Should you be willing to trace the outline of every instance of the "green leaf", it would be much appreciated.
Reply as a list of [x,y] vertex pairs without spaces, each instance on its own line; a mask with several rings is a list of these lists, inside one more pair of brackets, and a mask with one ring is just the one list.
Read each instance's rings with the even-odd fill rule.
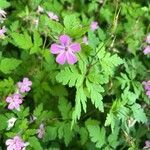
[[34,42],[34,46],[31,48],[30,53],[31,54],[32,54],[36,53],[40,51],[40,47],[42,44],[42,38],[41,38],[39,33],[38,32],[34,32],[34,37],[33,35]]
[[107,76],[111,76],[113,75],[115,70],[114,71],[115,67],[116,67],[123,63],[123,61],[120,57],[119,58],[117,54],[111,55],[111,53],[105,51],[105,47],[104,47],[103,43],[101,43],[96,50],[98,53],[99,62],[100,62],[102,68],[102,72]]
[[87,80],[86,79],[86,83],[88,91],[89,91],[91,100],[93,105],[96,105],[94,106],[100,110],[100,111],[104,112],[104,108],[102,100],[103,97],[102,97],[101,93],[105,91],[104,90],[102,86],[100,85],[91,83]]
[[147,118],[144,112],[143,108],[140,108],[142,107],[138,104],[136,103],[132,105],[131,108],[133,112],[133,115],[136,121],[140,122],[145,123],[147,122]]
[[70,118],[71,104],[72,103],[68,102],[65,98],[61,98],[60,97],[58,106],[60,113],[61,111],[61,115],[64,120],[68,119],[69,118]]
[[38,118],[41,114],[43,110],[43,104],[42,103],[36,107],[33,113],[34,116]]
[[10,6],[10,3],[5,0],[0,0],[0,9],[4,9]]
[[43,150],[43,149],[40,144],[39,140],[35,137],[31,137],[28,139],[28,143],[29,142],[31,147],[35,150]]
[[62,71],[61,69],[61,72],[57,74],[56,79],[56,80],[64,85],[67,85],[68,83],[69,87],[74,87],[72,86],[80,87],[78,86],[82,85],[83,81],[84,78],[82,74],[79,73],[78,69],[73,66],[69,67],[65,67]]
[[73,118],[72,122],[72,126],[77,120],[78,119],[79,121],[81,114],[81,103],[84,111],[85,113],[86,111],[86,103],[87,99],[83,89],[83,87],[80,87],[78,88],[77,89],[75,101],[75,109],[72,115],[72,120]]
[[45,142],[53,140],[55,140],[57,136],[57,132],[58,128],[55,126],[47,126],[46,128],[44,140]]
[[14,41],[14,44],[20,48],[25,49],[23,50],[28,50],[29,49],[33,46],[32,41],[30,36],[25,32],[24,34],[14,33],[11,34],[12,37]]
[[13,58],[5,58],[1,60],[0,65],[0,69],[3,73],[8,74],[12,72],[14,70],[21,64],[21,60],[20,60]]
[[4,115],[0,114],[0,131],[7,128],[7,120],[8,120]]
[[111,125],[111,129],[113,133],[115,125],[115,115],[114,117],[113,113],[109,113],[109,115],[108,113],[105,121],[105,126],[107,126]]
[[88,120],[86,123],[87,130],[88,130],[91,141],[95,143],[97,148],[101,148],[105,143],[106,132],[104,127],[100,128],[99,125],[99,123],[97,121],[93,120]]

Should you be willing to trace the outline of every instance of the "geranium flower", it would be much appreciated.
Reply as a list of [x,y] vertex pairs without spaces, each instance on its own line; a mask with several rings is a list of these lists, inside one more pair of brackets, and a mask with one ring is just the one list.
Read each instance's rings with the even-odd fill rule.
[[23,101],[21,97],[20,98],[20,94],[13,94],[12,96],[8,96],[6,99],[6,102],[9,103],[8,108],[8,109],[12,110],[15,109],[19,111],[20,109],[20,103],[21,105]]
[[145,146],[142,148],[146,149],[150,148],[150,140],[146,140],[148,141],[145,141]]
[[6,140],[7,150],[23,150],[24,146],[25,148],[25,143],[23,141],[19,136],[16,136],[12,139],[10,139]]
[[5,34],[7,30],[4,25],[0,30],[0,38],[4,38],[5,36]]
[[43,13],[44,11],[44,9],[40,6],[38,6],[37,13]]
[[150,53],[150,46],[146,46],[143,52],[144,52],[145,55]]
[[28,78],[24,78],[22,82],[18,82],[17,84],[20,92],[23,93],[28,92],[32,89],[31,88],[30,86],[32,85],[32,83]]
[[82,40],[84,44],[88,45],[88,40],[87,36],[84,36]]
[[45,133],[45,129],[44,124],[40,124],[38,131],[37,129],[38,138],[41,138],[39,139],[43,138],[43,137]]
[[57,21],[59,21],[59,19],[57,15],[52,12],[48,11],[50,12],[47,12],[47,16],[48,15],[50,19]]
[[94,21],[92,22],[91,23],[90,27],[92,31],[94,31],[99,28],[98,23],[99,22]]
[[64,64],[66,62],[69,64],[75,64],[77,62],[77,58],[75,54],[73,53],[79,52],[81,48],[79,43],[72,43],[70,37],[67,35],[61,35],[59,38],[60,44],[57,44],[55,43],[51,45],[50,50],[52,54],[58,54],[58,56],[56,58],[56,62],[60,64]]

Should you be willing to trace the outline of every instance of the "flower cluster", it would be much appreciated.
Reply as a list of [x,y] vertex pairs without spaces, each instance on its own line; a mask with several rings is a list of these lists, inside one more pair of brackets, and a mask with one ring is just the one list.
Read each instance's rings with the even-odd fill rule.
[[142,83],[144,86],[145,92],[146,90],[146,94],[149,98],[150,96],[150,81],[143,81]]
[[143,51],[145,55],[150,53],[150,32],[147,36],[145,42],[146,40],[147,45],[144,49],[144,51]]
[[24,78],[22,82],[18,82],[17,84],[17,88],[18,94],[16,91],[15,93],[11,95],[6,98],[6,102],[8,103],[8,109],[11,110],[15,109],[19,111],[20,110],[20,106],[23,102],[23,96],[22,94],[30,91],[31,89],[32,82],[31,81],[30,82],[28,78]]

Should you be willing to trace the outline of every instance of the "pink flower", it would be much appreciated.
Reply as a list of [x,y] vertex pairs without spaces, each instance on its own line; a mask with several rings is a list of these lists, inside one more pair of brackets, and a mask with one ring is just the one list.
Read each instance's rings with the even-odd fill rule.
[[12,110],[15,109],[19,111],[20,109],[20,103],[21,105],[23,101],[21,97],[20,98],[20,94],[13,94],[12,96],[8,96],[6,99],[6,102],[9,103],[8,108],[8,109]]
[[57,15],[52,12],[48,11],[50,12],[47,12],[47,16],[48,15],[50,19],[57,21],[59,21],[59,19]]
[[23,81],[24,82],[18,82],[17,84],[20,92],[22,93],[29,92],[31,89],[31,87],[29,87],[33,84],[32,83],[28,78],[24,78]]
[[79,52],[81,48],[79,43],[72,43],[70,37],[67,35],[61,35],[59,38],[60,44],[55,44],[57,43],[52,44],[50,48],[52,54],[58,54],[58,56],[56,58],[56,62],[60,64],[64,64],[67,61],[68,64],[75,64],[77,62],[77,58],[75,54],[73,53]]
[[146,140],[148,141],[145,141],[145,146],[142,148],[146,149],[150,148],[150,140]]
[[99,22],[93,21],[90,26],[91,30],[94,31],[99,28],[98,23]]
[[150,46],[146,46],[143,52],[144,52],[145,55],[150,53]]
[[15,136],[13,139],[9,139],[5,141],[7,142],[5,143],[7,146],[7,150],[22,150],[25,146],[25,144],[19,136]]
[[144,86],[145,92],[146,90],[146,94],[149,98],[150,96],[150,81],[145,82],[147,81],[143,81],[142,83]]
[[7,30],[4,25],[0,30],[0,38],[4,38],[5,36],[5,34]]
[[38,131],[37,129],[38,138],[41,138],[39,139],[43,138],[43,137],[45,133],[45,129],[44,124],[41,124],[39,127]]
[[84,44],[88,45],[88,40],[87,36],[84,36],[83,39],[82,39]]
[[149,33],[146,38],[146,41],[149,45],[150,43],[150,33]]

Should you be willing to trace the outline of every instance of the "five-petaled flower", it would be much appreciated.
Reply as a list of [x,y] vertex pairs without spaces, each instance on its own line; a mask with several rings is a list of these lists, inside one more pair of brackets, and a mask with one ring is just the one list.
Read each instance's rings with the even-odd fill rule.
[[16,94],[16,93],[12,95],[7,97],[6,100],[7,103],[9,103],[8,108],[8,109],[12,110],[15,109],[19,111],[20,109],[20,104],[22,104],[23,100],[20,95],[21,94]]
[[23,81],[22,82],[18,82],[17,84],[20,92],[22,93],[29,92],[31,89],[32,82],[27,78],[23,78]]
[[59,19],[57,15],[52,12],[48,11],[50,12],[47,12],[47,16],[48,15],[50,19],[57,21],[59,21]]
[[92,31],[94,31],[99,28],[98,22],[94,21],[92,22],[91,23],[90,27]]
[[77,42],[73,43],[71,42],[71,38],[67,35],[61,35],[59,38],[60,44],[57,44],[55,43],[51,45],[50,50],[52,54],[57,54],[58,56],[56,58],[56,62],[60,64],[64,64],[66,62],[69,64],[75,64],[77,62],[77,58],[75,54],[73,53],[79,52],[81,48],[79,43],[75,43]]
[[0,38],[4,38],[5,36],[5,34],[7,30],[4,25],[0,30]]
[[45,133],[45,129],[44,124],[40,124],[38,131],[37,129],[38,138],[41,138],[39,139],[43,138],[43,137]]
[[5,143],[7,146],[7,150],[21,150],[25,149],[25,145],[26,145],[23,141],[19,136],[15,136],[13,139],[9,139],[5,141],[7,142]]

